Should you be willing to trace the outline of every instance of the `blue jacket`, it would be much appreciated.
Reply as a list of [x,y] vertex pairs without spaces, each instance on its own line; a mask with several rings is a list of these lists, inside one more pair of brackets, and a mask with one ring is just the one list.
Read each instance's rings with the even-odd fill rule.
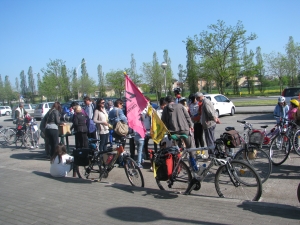
[[[274,116],[278,116],[282,117],[286,119],[288,119],[288,115],[289,107],[288,105],[284,106],[282,106],[278,104],[275,106],[274,113],[273,111]],[[280,122],[280,118],[276,118],[277,124]]]
[[[119,108],[115,107],[110,111],[109,112],[108,116],[109,120],[109,123],[114,126],[117,122],[121,120],[127,124],[128,122],[126,116],[124,114],[123,110]],[[117,110],[118,112],[118,117],[117,114]]]

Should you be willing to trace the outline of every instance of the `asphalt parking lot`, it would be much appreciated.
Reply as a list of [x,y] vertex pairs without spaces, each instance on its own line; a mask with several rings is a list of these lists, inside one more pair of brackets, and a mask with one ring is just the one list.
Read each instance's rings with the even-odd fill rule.
[[[271,176],[267,182],[263,184],[263,193],[260,202],[250,202],[231,199],[222,199],[217,196],[213,182],[214,172],[203,181],[200,191],[193,191],[190,196],[185,196],[169,193],[158,189],[152,172],[149,171],[150,163],[147,159],[142,170],[145,181],[145,188],[133,188],[129,183],[122,168],[116,168],[110,172],[108,178],[97,183],[87,181],[77,178],[52,178],[49,174],[50,164],[44,153],[43,147],[31,150],[12,146],[1,147],[0,154],[0,224],[84,224],[88,222],[103,224],[139,224],[143,223],[152,224],[299,224],[300,214],[299,203],[296,197],[296,190],[299,183],[299,167],[300,159],[298,155],[291,153],[289,158],[282,166],[274,167]],[[246,120],[251,123],[257,128],[261,125],[268,125],[273,126],[274,122],[273,115],[269,114],[237,114],[233,116],[224,116],[220,118],[221,124],[217,126],[216,137],[223,133],[225,126],[235,126],[238,131],[242,131],[242,127],[235,120]],[[0,125],[13,126],[12,121],[5,121],[5,117],[0,118]],[[70,137],[70,144],[74,146],[74,137]],[[151,140],[149,148],[153,147]]]

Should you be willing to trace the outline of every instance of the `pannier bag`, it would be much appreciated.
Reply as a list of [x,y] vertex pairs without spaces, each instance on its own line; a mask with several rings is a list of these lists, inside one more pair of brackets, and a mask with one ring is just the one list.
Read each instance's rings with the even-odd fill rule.
[[90,159],[88,158],[90,157],[92,153],[91,149],[87,148],[84,148],[80,149],[74,149],[73,152],[74,160],[74,164],[78,166],[88,166],[89,164]]
[[264,134],[259,130],[253,130],[249,137],[249,144],[252,145],[262,145],[262,144],[264,140]]
[[235,148],[239,146],[240,144],[240,138],[239,133],[235,130],[231,130],[229,131],[228,131],[224,133],[223,132],[222,138],[225,145],[230,148]]
[[174,162],[178,156],[178,158],[180,157],[180,153],[177,147],[169,147],[171,148],[162,149],[157,155],[154,160],[154,177],[158,180],[165,181],[169,179],[170,179],[171,176],[173,171]]

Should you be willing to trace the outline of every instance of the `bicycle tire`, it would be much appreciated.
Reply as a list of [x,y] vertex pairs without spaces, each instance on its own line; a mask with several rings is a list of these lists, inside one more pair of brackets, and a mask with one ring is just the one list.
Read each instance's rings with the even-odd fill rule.
[[33,141],[31,137],[31,134],[27,133],[26,132],[23,136],[22,143],[22,145],[28,149],[30,149],[32,145],[32,141]]
[[300,138],[298,138],[300,135],[300,129],[298,129],[294,134],[292,138],[292,143],[295,153],[299,155],[300,157]]
[[164,181],[163,181],[156,179],[156,182],[160,190],[173,191],[180,194],[185,194],[189,187],[190,182],[191,184],[192,176],[189,167],[182,161],[180,161],[177,170],[177,172],[173,171],[172,179],[173,181],[172,186],[170,180]]
[[96,180],[100,178],[100,173],[99,166],[93,162],[87,166],[79,166],[75,165],[76,169],[76,172],[79,178],[83,179],[92,180]]
[[[216,173],[215,180],[215,187],[217,192],[220,197],[225,198],[230,198],[243,200],[258,201],[262,194],[262,183],[260,177],[252,166],[244,161],[237,160],[233,160],[230,162],[231,166],[230,172],[234,179],[232,181],[227,168],[227,165],[223,165],[219,167]],[[237,187],[236,185],[232,182],[237,182]]]
[[3,145],[9,145],[13,144],[15,140],[16,132],[13,128],[7,128],[3,130],[4,131],[0,133],[4,135],[4,141],[0,143]]
[[297,197],[300,204],[300,182],[297,189]]
[[269,149],[269,155],[273,164],[273,165],[278,166],[285,162],[289,155],[291,148],[291,141],[286,134],[278,134],[271,142]]
[[259,176],[262,182],[263,183],[267,181],[272,171],[272,162],[269,156],[266,152],[259,148],[256,148],[252,146],[248,147],[248,156],[246,156],[246,152],[245,154],[246,149],[241,149],[235,154],[234,159],[236,160],[240,160],[248,162],[255,169]]
[[144,187],[144,178],[142,173],[136,162],[131,158],[129,157],[125,157],[124,160],[124,167],[125,173],[129,181],[132,186],[143,187]]

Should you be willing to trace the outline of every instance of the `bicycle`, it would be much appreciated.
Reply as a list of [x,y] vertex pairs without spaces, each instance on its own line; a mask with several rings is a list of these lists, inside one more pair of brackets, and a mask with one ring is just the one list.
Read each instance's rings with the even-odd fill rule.
[[[144,179],[141,171],[137,164],[133,159],[128,156],[131,154],[125,151],[124,150],[121,142],[117,142],[116,141],[117,145],[116,149],[110,146],[107,151],[99,151],[96,145],[87,149],[88,153],[88,162],[86,166],[77,166],[77,173],[79,178],[86,179],[90,179],[96,181],[100,181],[104,178],[107,178],[110,171],[115,167],[114,165],[119,156],[122,155],[123,157],[124,167],[125,173],[131,185],[134,186],[144,187]],[[89,139],[90,144],[99,142],[101,140],[95,139]],[[75,159],[73,160],[76,165],[76,158],[74,154]]]
[[[256,171],[259,175],[261,179],[262,183],[266,182],[270,175],[272,171],[272,162],[269,156],[262,148],[262,144],[266,141],[264,133],[259,130],[255,130],[252,125],[244,120],[237,120],[237,122],[242,123],[244,127],[244,131],[242,137],[240,134],[239,136],[241,144],[241,148],[233,155],[233,159],[240,160],[245,160],[252,166],[253,166]],[[226,127],[225,130],[227,131],[236,129],[233,127]],[[219,153],[222,148],[222,143],[220,143],[216,146],[219,148]],[[264,125],[260,127],[265,127]]]
[[0,144],[5,146],[10,145],[13,143],[15,135],[15,129],[13,128],[7,127],[9,128],[3,128],[3,126],[0,126]]
[[23,137],[23,141],[22,139],[23,145],[27,148],[32,148],[30,149],[37,148],[38,148],[39,142],[39,131],[38,126],[35,119],[33,118],[29,119],[31,120],[26,121],[25,126],[26,124],[26,131]]
[[[243,161],[228,159],[229,160],[219,159],[214,156],[210,155],[210,159],[211,161],[207,167],[199,169],[197,165],[197,158],[195,159],[192,153],[196,151],[209,150],[217,151],[218,150],[210,147],[191,148],[189,149],[183,147],[181,153],[177,145],[177,151],[173,152],[173,168],[170,177],[166,180],[160,180],[155,177],[158,187],[162,190],[174,190],[178,193],[181,193],[186,195],[190,194],[193,190],[200,190],[201,186],[201,183],[209,173],[211,168],[215,165],[219,167],[215,176],[215,188],[219,196],[219,197],[236,198],[246,200],[258,201],[262,194],[262,183],[260,177],[251,165]],[[181,140],[188,137],[185,135],[171,135],[171,139],[176,140]],[[155,163],[162,151],[168,151],[168,149],[161,149],[154,156],[154,161]],[[187,158],[188,165],[183,161]]]
[[280,117],[276,116],[274,117],[280,118],[280,122],[277,126],[278,131],[276,135],[272,141],[271,142],[269,149],[269,155],[272,161],[273,165],[278,166],[285,162],[288,157],[291,150],[292,145],[291,140],[292,132],[291,130],[292,126],[288,126],[286,122],[292,122],[287,119]]

